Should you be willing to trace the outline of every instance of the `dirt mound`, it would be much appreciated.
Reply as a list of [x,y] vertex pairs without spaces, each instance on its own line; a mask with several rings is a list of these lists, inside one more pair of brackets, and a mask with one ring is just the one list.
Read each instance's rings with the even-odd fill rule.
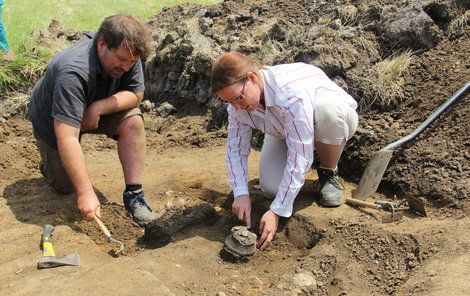
[[[441,104],[464,84],[470,75],[470,60],[466,49],[469,45],[468,8],[463,1],[416,1],[412,3],[391,1],[343,1],[332,3],[325,1],[248,1],[238,2],[228,1],[205,8],[195,5],[183,5],[168,9],[148,20],[156,51],[146,67],[147,88],[146,97],[156,103],[169,102],[181,111],[188,100],[196,101],[195,109],[212,112],[209,128],[223,125],[226,119],[225,107],[211,92],[209,84],[210,71],[213,61],[223,51],[235,50],[244,52],[260,59],[267,64],[290,62],[306,62],[320,67],[335,81],[350,92],[360,104],[360,127],[341,160],[340,173],[349,180],[358,181],[372,153],[390,143],[408,134]],[[464,96],[456,107],[447,112],[416,141],[396,151],[379,190],[400,196],[404,193],[426,197],[431,200],[461,200],[470,197],[468,145],[468,99]],[[399,69],[389,73],[394,67]]]
[[[466,51],[470,44],[469,39],[459,39],[452,41],[444,41],[429,51],[414,58],[405,76],[405,100],[397,110],[381,113],[363,114],[359,130],[345,154],[342,171],[345,176],[352,175],[358,178],[371,153],[410,133],[461,87],[470,76],[470,60]],[[470,118],[469,96],[466,95],[415,140],[402,149],[397,150],[383,178],[382,189],[397,193],[410,193],[417,196],[423,196],[441,205],[451,204],[453,199],[460,200],[470,197],[470,159],[468,151],[470,140],[468,133]]]
[[[113,238],[123,242],[125,246],[121,254],[124,256],[128,256],[142,249],[135,239],[143,235],[143,231],[137,224],[133,222],[131,217],[128,215],[123,206],[113,203],[107,203],[102,206],[101,212],[103,221],[107,221],[105,225],[110,232]],[[112,256],[114,252],[119,249],[120,245],[114,242],[109,241],[105,235],[101,231],[97,224],[84,220],[80,220],[75,222],[76,227],[82,232],[94,240],[97,245],[106,253],[108,253]]]

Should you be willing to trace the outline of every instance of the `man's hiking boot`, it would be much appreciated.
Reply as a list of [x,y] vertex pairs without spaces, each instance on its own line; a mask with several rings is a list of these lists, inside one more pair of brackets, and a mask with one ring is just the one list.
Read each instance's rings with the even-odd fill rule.
[[123,193],[123,197],[124,205],[127,211],[129,211],[132,215],[134,220],[139,226],[144,227],[152,221],[156,219],[156,216],[152,210],[148,205],[145,200],[143,192],[143,189],[132,191],[127,191]]
[[342,193],[344,189],[343,185],[340,181],[337,173],[337,169],[332,169],[320,167],[316,169],[317,171],[319,179],[315,181],[314,186],[314,191],[316,194],[320,194],[319,204],[324,207],[335,207],[340,206],[343,202]]

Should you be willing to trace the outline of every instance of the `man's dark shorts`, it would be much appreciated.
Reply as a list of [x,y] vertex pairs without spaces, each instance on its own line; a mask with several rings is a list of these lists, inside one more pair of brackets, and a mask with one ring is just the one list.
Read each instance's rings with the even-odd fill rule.
[[[48,183],[58,192],[64,194],[70,193],[74,191],[73,185],[66,171],[62,164],[59,153],[58,151],[50,146],[35,134],[36,144],[40,152],[41,160],[39,167],[42,174]],[[143,116],[139,108],[135,108],[115,113],[109,115],[101,116],[97,130],[82,132],[80,134],[80,139],[82,134],[103,134],[110,138],[117,140],[117,130],[121,122],[125,119],[131,116],[138,115]]]

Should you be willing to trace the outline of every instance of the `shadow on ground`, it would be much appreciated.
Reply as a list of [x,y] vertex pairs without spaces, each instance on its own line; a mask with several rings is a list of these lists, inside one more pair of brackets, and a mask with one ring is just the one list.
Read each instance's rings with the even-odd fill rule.
[[[200,236],[210,241],[215,241],[222,244],[233,226],[244,224],[231,213],[231,206],[233,202],[233,193],[228,194],[210,189],[191,185],[183,194],[179,193],[172,197],[161,210],[157,211],[159,217],[156,222],[161,231],[155,232],[155,226],[151,232],[148,226],[146,231],[135,223],[122,205],[109,202],[103,194],[95,189],[102,204],[101,212],[103,221],[115,239],[123,241],[126,247],[122,255],[130,255],[136,252],[163,247],[167,244],[189,239],[195,236]],[[18,221],[41,226],[45,224],[60,225],[67,225],[76,232],[84,233],[92,239],[104,252],[108,253],[116,246],[109,242],[95,223],[83,219],[76,206],[76,194],[58,194],[41,178],[35,178],[16,181],[5,188],[3,197]],[[252,231],[258,234],[259,222],[262,216],[269,208],[271,201],[266,199],[257,185],[260,180],[256,179],[248,184],[253,201],[252,212]],[[296,200],[294,207],[295,212],[313,204],[312,191],[307,189],[312,187],[311,181],[307,181]],[[297,220],[281,218],[277,233],[285,232],[288,222],[292,220],[290,228],[297,228]],[[302,247],[313,246],[312,242],[307,242],[293,241],[293,243]],[[301,223],[303,228],[307,223]],[[299,237],[298,232],[294,237]]]
[[[210,189],[194,186],[185,193],[188,198],[176,198],[164,207],[163,211],[158,219],[146,228],[144,236],[138,239],[137,244],[145,248],[153,249],[162,247],[172,242],[188,239],[194,236],[201,236],[209,240],[223,243],[225,239],[230,233],[231,227],[239,225],[244,225],[244,222],[240,221],[232,214],[231,209],[233,201],[233,193],[227,194]],[[269,208],[271,201],[265,198],[258,185],[259,180],[255,179],[249,183],[250,193],[253,201],[251,217],[252,225],[251,230],[260,236],[259,229],[259,221]],[[313,194],[308,188],[313,188],[312,181],[308,181],[298,196],[294,205],[294,212],[298,211],[314,203]],[[278,233],[283,232],[292,219],[281,218],[278,229]],[[313,246],[314,243],[310,242],[302,245],[306,245]]]
[[[5,187],[3,197],[17,220],[25,223],[38,225],[42,227],[44,224],[61,225],[65,225],[69,226],[76,231],[82,231],[76,226],[78,221],[83,221],[83,217],[79,212],[76,205],[76,201],[77,197],[75,193],[65,194],[59,194],[51,187],[47,183],[43,178],[35,178],[33,179],[27,179],[19,180]],[[106,204],[108,199],[99,191],[95,187],[95,191],[101,203]]]

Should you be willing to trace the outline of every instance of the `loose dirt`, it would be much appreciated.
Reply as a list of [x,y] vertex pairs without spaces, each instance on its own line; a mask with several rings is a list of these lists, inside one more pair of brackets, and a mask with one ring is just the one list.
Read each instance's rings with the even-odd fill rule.
[[[0,229],[4,255],[1,261],[3,279],[0,288],[4,295],[47,294],[52,293],[87,294],[114,293],[121,294],[215,295],[218,291],[230,295],[291,295],[295,294],[322,295],[382,295],[391,294],[436,295],[445,290],[461,296],[468,291],[468,282],[463,280],[468,275],[469,219],[467,202],[456,208],[427,208],[429,217],[425,218],[406,212],[403,220],[389,224],[382,223],[381,218],[385,213],[342,205],[336,209],[325,209],[318,206],[311,187],[315,176],[312,172],[295,204],[295,216],[282,220],[276,239],[266,252],[257,251],[253,257],[243,261],[229,261],[221,252],[225,238],[229,235],[232,226],[239,225],[230,212],[232,198],[225,180],[224,138],[208,135],[204,147],[182,147],[174,144],[187,137],[186,125],[195,126],[206,120],[200,116],[174,119],[173,124],[162,127],[158,133],[151,129],[160,119],[147,117],[146,124],[149,141],[145,174],[145,186],[150,205],[164,217],[170,216],[173,223],[170,240],[162,245],[145,239],[144,230],[136,225],[125,211],[122,204],[122,176],[114,142],[102,137],[83,137],[88,168],[103,205],[102,219],[115,238],[124,241],[126,248],[121,258],[114,258],[109,254],[116,245],[107,240],[93,221],[84,221],[76,210],[74,194],[62,196],[53,192],[42,179],[36,165],[39,159],[27,121],[12,119],[1,125],[5,141],[0,144],[2,155],[2,196]],[[64,267],[48,270],[36,270],[36,264],[41,253],[38,246],[42,225],[49,222],[57,227],[53,237],[57,254],[63,255],[75,250],[82,258],[82,267]],[[260,153],[254,150],[250,157],[251,173],[250,182],[254,199],[254,222],[258,220],[269,206],[257,186],[257,164]],[[190,215],[192,207],[210,205],[217,216]],[[347,195],[355,185],[347,183]],[[170,132],[175,142],[166,139]],[[448,262],[452,262],[452,269],[446,268]],[[376,193],[375,199],[385,197]]]

